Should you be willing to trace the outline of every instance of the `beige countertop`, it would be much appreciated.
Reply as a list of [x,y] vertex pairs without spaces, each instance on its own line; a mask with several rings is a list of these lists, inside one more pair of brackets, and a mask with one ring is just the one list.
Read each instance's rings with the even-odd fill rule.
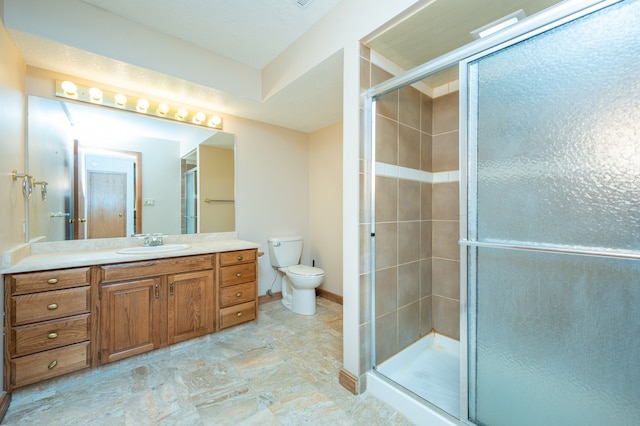
[[16,273],[94,265],[99,265],[195,255],[228,251],[252,249],[262,247],[258,243],[237,239],[236,233],[221,233],[217,234],[198,234],[194,236],[167,236],[163,239],[165,244],[183,244],[188,247],[178,250],[153,253],[125,254],[117,253],[124,248],[142,246],[142,242],[137,238],[119,238],[99,240],[67,241],[63,242],[27,244],[19,248],[13,253],[3,253],[3,265],[2,274]]

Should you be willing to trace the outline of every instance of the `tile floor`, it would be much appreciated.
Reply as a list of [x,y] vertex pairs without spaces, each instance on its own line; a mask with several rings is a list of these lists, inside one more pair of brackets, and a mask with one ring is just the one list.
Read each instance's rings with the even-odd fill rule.
[[342,306],[319,297],[315,316],[299,316],[286,311],[279,301],[260,305],[259,320],[153,352],[15,391],[2,425],[214,425],[407,425],[411,424],[406,418],[368,393],[354,396],[338,383],[338,372],[342,364]]

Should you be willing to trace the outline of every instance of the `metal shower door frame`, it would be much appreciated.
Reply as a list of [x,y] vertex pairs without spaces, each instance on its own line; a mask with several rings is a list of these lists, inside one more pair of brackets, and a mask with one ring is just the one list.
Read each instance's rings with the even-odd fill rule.
[[468,250],[475,250],[471,241],[476,237],[474,224],[469,228],[470,218],[477,218],[477,205],[468,205],[468,194],[475,189],[475,182],[469,182],[469,166],[474,159],[467,156],[468,148],[469,129],[476,123],[468,107],[470,97],[468,80],[470,76],[468,66],[470,62],[527,39],[622,0],[571,0],[557,4],[514,25],[485,38],[479,39],[368,89],[364,103],[365,111],[364,142],[370,153],[368,168],[370,175],[369,189],[370,233],[370,246],[371,326],[369,331],[371,346],[371,371],[376,373],[375,303],[375,293],[376,287],[375,272],[376,268],[375,257],[375,186],[376,166],[375,147],[376,143],[375,132],[376,100],[384,95],[408,85],[415,83],[452,66],[459,65],[459,83],[460,109],[459,113],[460,191],[460,235],[465,237],[460,240],[460,383],[460,421],[466,424],[474,424],[469,421],[469,375],[474,373],[474,366],[468,355],[475,349],[474,342],[469,339],[469,316],[474,313],[473,308],[467,306],[468,296]]

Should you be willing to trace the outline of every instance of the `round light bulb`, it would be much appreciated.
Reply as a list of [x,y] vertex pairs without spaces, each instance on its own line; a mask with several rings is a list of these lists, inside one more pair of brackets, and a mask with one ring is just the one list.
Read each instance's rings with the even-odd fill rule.
[[96,87],[93,87],[89,89],[89,91],[90,101],[96,103],[102,103],[103,97],[103,93],[100,89]]
[[138,112],[145,113],[147,112],[149,105],[149,101],[143,98],[142,98],[138,100],[136,109],[137,109]]
[[63,93],[67,96],[75,96],[77,93],[77,87],[73,82],[69,81],[64,81],[61,83],[61,87],[63,91]]
[[119,93],[117,94],[116,94],[114,98],[115,100],[115,105],[120,108],[124,108],[126,106],[127,98],[124,94]]
[[206,119],[206,115],[202,112],[198,112],[193,118],[193,120],[192,120],[194,124],[200,124]]
[[164,117],[169,111],[170,108],[168,104],[164,103],[160,103],[157,110],[157,114]]
[[177,113],[176,114],[175,118],[182,121],[183,120],[185,120],[188,115],[188,111],[184,108],[179,108]]
[[212,127],[216,127],[220,125],[222,121],[222,120],[219,116],[215,115],[211,117],[208,123],[209,126]]

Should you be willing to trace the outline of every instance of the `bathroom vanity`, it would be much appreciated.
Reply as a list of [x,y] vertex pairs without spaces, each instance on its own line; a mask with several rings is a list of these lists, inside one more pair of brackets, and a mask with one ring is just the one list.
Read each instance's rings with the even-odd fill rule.
[[7,391],[79,370],[95,367],[207,334],[257,318],[257,244],[239,240],[220,240],[184,244],[187,248],[171,252],[165,252],[122,255],[112,249],[81,252],[53,252],[29,256],[5,271],[5,387]]

